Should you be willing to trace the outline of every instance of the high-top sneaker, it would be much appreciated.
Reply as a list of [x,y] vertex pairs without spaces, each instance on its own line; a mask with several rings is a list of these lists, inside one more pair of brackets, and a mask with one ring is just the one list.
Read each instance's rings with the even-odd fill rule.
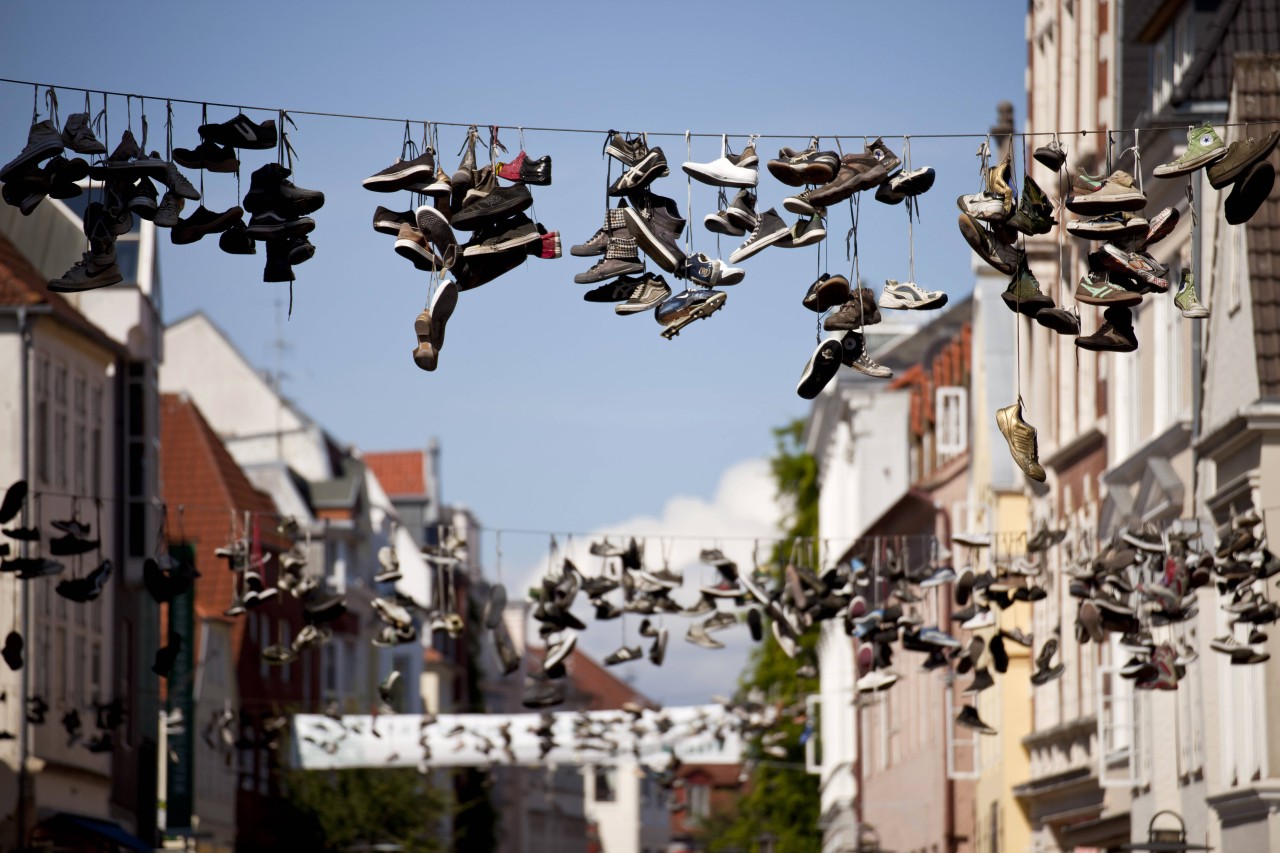
[[665,271],[675,273],[685,258],[685,254],[679,244],[679,237],[687,222],[679,216],[679,210],[674,200],[660,196],[649,194],[642,206],[624,209],[622,213],[628,230],[635,239],[638,246]]
[[62,135],[53,124],[51,119],[33,123],[29,131],[27,145],[19,155],[0,169],[0,182],[7,182],[11,176],[60,153],[65,149]]
[[772,207],[759,216],[756,225],[748,239],[730,255],[730,263],[736,263],[753,256],[769,246],[791,237],[791,230]]
[[613,232],[626,229],[626,222],[622,212],[626,205],[626,201],[621,201],[617,208],[607,209],[604,219],[604,224],[589,238],[583,243],[572,246],[570,250],[571,255],[581,257],[589,257],[603,254],[606,250],[610,234]]
[[68,116],[62,132],[62,139],[65,147],[77,153],[89,155],[106,154],[106,146],[93,134],[89,113],[74,113]]
[[881,317],[874,294],[869,288],[858,288],[848,301],[824,318],[823,327],[825,331],[858,330],[865,326],[881,323]]
[[869,352],[864,335],[856,331],[848,331],[841,340],[842,348],[841,360],[844,365],[872,378],[887,379],[894,377],[893,371],[889,368],[879,364],[870,357]]
[[1076,346],[1091,351],[1132,352],[1137,349],[1138,344],[1133,326],[1131,309],[1116,304],[1104,309],[1103,316],[1104,322],[1093,335],[1079,337],[1075,339]]
[[291,169],[276,163],[268,163],[253,172],[251,178],[251,186],[244,199],[243,207],[247,211],[254,214],[272,210],[287,218],[296,218],[315,212],[324,205],[324,195],[321,191],[298,188],[289,180]]
[[585,272],[575,275],[574,280],[578,284],[594,283],[618,276],[641,272],[644,268],[639,258],[636,239],[615,232],[610,236],[604,257]]
[[1189,319],[1200,319],[1208,317],[1210,313],[1208,309],[1199,302],[1192,272],[1189,268],[1183,268],[1181,272],[1181,279],[1179,288],[1174,298],[1175,306],[1181,310],[1183,317]]

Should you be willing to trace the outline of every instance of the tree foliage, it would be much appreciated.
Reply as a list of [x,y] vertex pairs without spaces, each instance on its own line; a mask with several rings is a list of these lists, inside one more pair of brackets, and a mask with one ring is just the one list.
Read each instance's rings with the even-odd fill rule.
[[[815,661],[816,631],[805,632],[800,641],[800,650],[795,659],[787,658],[768,630],[764,642],[756,646],[740,679],[740,696],[757,688],[782,710],[781,724],[787,755],[783,760],[764,754],[758,741],[750,746],[754,761],[749,789],[733,814],[717,816],[708,823],[706,835],[710,851],[758,851],[767,837],[776,851],[818,851],[823,837],[819,828],[819,794],[817,777],[804,771],[804,748],[799,741],[807,722],[803,715],[804,698],[817,690],[817,679],[800,677],[797,670],[805,663]],[[803,449],[804,421],[800,419],[774,430],[776,449],[770,465],[779,501],[785,509],[780,527],[785,538],[774,546],[771,563],[777,573],[792,559],[814,566],[818,536],[818,492],[816,460]]]
[[414,770],[405,768],[328,770],[289,770],[285,777],[288,805],[287,813],[281,816],[289,830],[289,849],[335,853],[364,845],[391,843],[399,844],[405,853],[438,853],[444,849],[440,841],[441,819],[447,808],[444,797]]

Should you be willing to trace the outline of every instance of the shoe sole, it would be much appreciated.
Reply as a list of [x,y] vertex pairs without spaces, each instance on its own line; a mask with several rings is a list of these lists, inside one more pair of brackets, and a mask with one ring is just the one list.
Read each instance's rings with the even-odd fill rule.
[[434,182],[436,173],[435,165],[415,164],[415,165],[393,173],[372,176],[362,181],[362,186],[370,190],[378,192],[392,192],[408,188],[411,184],[420,183],[424,180],[429,184]]
[[252,236],[260,238],[305,236],[314,230],[315,224],[314,220],[302,218],[281,223],[250,225],[246,226],[246,233]]
[[797,394],[804,399],[809,400],[815,399],[837,373],[841,365],[841,356],[842,347],[840,342],[833,339],[824,342],[810,359],[797,386]]
[[819,185],[829,183],[834,179],[836,172],[830,166],[819,163],[794,164],[777,161],[770,161],[767,166],[769,172],[779,181],[789,186],[800,187],[810,184]]
[[487,222],[511,216],[525,211],[532,205],[532,198],[530,194],[526,193],[521,195],[508,196],[505,201],[481,212],[469,215],[466,207],[460,210],[454,218],[452,225],[453,229],[474,231]]
[[1140,304],[1143,298],[1143,294],[1126,291],[1116,291],[1107,297],[1099,297],[1086,293],[1081,293],[1078,287],[1074,297],[1076,302],[1089,305],[1106,307],[1114,305],[1124,307],[1132,307]]
[[595,248],[587,249],[581,244],[570,247],[570,254],[575,257],[593,257],[602,255],[607,251],[607,246],[601,246],[597,249]]
[[685,163],[682,168],[684,172],[696,181],[713,186],[739,188],[752,188],[758,185],[759,176],[757,171],[743,168],[744,174],[734,177],[713,172],[697,164]]
[[463,249],[463,255],[468,257],[477,255],[494,254],[518,248],[540,240],[543,236],[535,232],[529,235],[524,235],[494,244],[471,246]]
[[48,283],[49,290],[60,293],[69,293],[82,292],[112,285],[123,281],[123,276],[118,270],[114,275],[106,275],[99,279],[95,279],[86,284],[70,286],[62,284],[58,280]]
[[821,209],[796,196],[785,198],[782,206],[788,211],[800,215],[817,215]]
[[704,226],[709,232],[721,235],[739,237],[745,235],[745,230],[734,225],[728,222],[727,217],[724,217],[720,214],[710,214],[704,217]]
[[1117,212],[1134,212],[1141,211],[1146,205],[1147,201],[1145,195],[1135,190],[1119,195],[1109,194],[1097,199],[1095,194],[1069,199],[1066,206],[1072,212],[1086,216],[1101,215]]
[[1062,335],[1078,336],[1080,331],[1079,321],[1073,314],[1069,321],[1061,315],[1056,314],[1047,309],[1038,312],[1035,319],[1042,326]]
[[949,297],[945,294],[935,299],[914,300],[902,298],[883,292],[878,301],[879,308],[902,310],[927,310],[940,308],[946,305]]
[[789,248],[803,248],[821,242],[827,235],[826,229],[821,228],[807,231],[798,238],[793,238],[790,243]]
[[636,241],[638,246],[665,271],[674,274],[676,270],[684,259],[683,255],[677,256],[661,240],[657,238],[643,218],[633,208],[627,208],[622,211],[628,230]]
[[[677,336],[682,329],[696,320],[706,318],[723,307],[728,296],[721,292],[717,292],[706,301],[701,303],[690,311],[688,315],[672,324],[662,332],[661,336],[669,340]],[[727,594],[717,592],[711,594],[723,597]],[[735,597],[741,593],[733,593],[730,597]],[[703,592],[708,592],[704,588]]]
[[1275,169],[1268,161],[1261,161],[1250,168],[1243,178],[1238,179],[1233,189],[1224,204],[1224,215],[1228,224],[1235,225],[1243,224],[1253,217],[1270,195],[1275,183]]
[[1240,175],[1244,174],[1257,163],[1267,158],[1280,140],[1280,133],[1273,133],[1267,137],[1267,143],[1264,148],[1254,153],[1251,158],[1228,171],[1209,179],[1210,185],[1215,189],[1221,190],[1235,181]]
[[731,254],[729,259],[730,263],[737,263],[752,257],[764,249],[790,236],[790,229],[783,227],[774,233],[759,239],[748,246],[741,247]]
[[578,274],[574,276],[574,282],[578,284],[587,284],[596,283],[620,276],[635,273],[643,272],[644,268],[643,264],[638,261],[628,262],[627,268],[610,272],[602,275],[600,274],[587,272]]
[[732,206],[725,210],[724,218],[734,227],[740,228],[745,233],[755,228],[758,218],[755,214]]
[[658,305],[666,299],[670,297],[669,291],[667,294],[660,294],[648,303],[640,304],[634,304],[626,303],[615,306],[615,314],[622,316],[627,316],[640,313],[654,309]]
[[[1067,233],[1081,238],[1107,240],[1120,238],[1141,237],[1147,232],[1148,225],[1143,220],[1138,224],[1118,224],[1113,226],[1109,223],[1101,226],[1089,225],[1080,220],[1067,223]],[[1081,224],[1073,228],[1077,223]]]
[[458,290],[456,286],[443,285],[437,290],[430,307],[433,341],[437,350],[442,349],[446,325],[457,306],[458,300]]

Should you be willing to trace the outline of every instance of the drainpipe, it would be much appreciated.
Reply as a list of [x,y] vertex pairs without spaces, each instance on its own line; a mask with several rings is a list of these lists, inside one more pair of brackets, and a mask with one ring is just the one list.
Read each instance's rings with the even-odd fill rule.
[[[21,411],[20,437],[21,447],[21,479],[28,483],[30,478],[30,356],[32,345],[29,313],[48,313],[48,305],[36,307],[18,307],[15,312],[22,346],[20,377]],[[20,669],[18,745],[18,790],[16,824],[18,833],[17,840],[20,849],[26,849],[28,788],[28,754],[30,750],[30,726],[26,720],[25,711],[28,703],[30,666],[25,666]],[[20,597],[22,632],[23,639],[31,649],[30,624],[29,585],[24,583],[21,587]],[[21,527],[30,526],[30,500],[23,503]],[[28,557],[29,543],[24,540],[21,544],[21,556]]]
[[[944,830],[946,834],[946,850],[950,853],[958,850],[960,840],[956,831],[955,782],[948,774],[945,779],[944,814]],[[934,510],[943,518],[945,542],[950,543],[952,531],[950,513],[935,501]],[[939,614],[940,624],[950,624],[953,599],[949,594],[940,597],[943,604],[943,612]],[[952,721],[943,714],[942,746],[945,752],[950,728]],[[944,689],[950,692],[953,688],[953,683],[947,680],[944,684]]]
[[[1193,492],[1193,515],[1199,517],[1199,456],[1196,446],[1202,430],[1201,415],[1203,391],[1202,360],[1202,319],[1193,319],[1192,324],[1192,353],[1191,357],[1192,399],[1192,428],[1191,437]],[[1197,288],[1203,288],[1202,269],[1202,243],[1203,228],[1193,228],[1192,253],[1192,272]],[[1202,222],[1203,169],[1195,172],[1192,211],[1193,223],[1198,224]]]

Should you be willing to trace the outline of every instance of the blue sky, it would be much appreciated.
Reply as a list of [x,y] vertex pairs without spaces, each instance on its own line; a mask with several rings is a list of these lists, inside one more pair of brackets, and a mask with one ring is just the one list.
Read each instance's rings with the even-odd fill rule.
[[[610,306],[585,303],[571,277],[593,263],[567,254],[601,225],[606,175],[601,135],[525,133],[529,154],[553,156],[553,185],[533,188],[537,219],[563,234],[564,259],[535,261],[461,298],[436,373],[425,374],[412,363],[413,321],[426,298],[427,282],[369,223],[377,204],[406,209],[409,197],[370,193],[359,182],[399,155],[403,125],[296,115],[297,184],[327,193],[312,238],[317,256],[297,270],[293,318],[284,324],[286,392],[341,440],[368,449],[423,447],[432,435],[442,441],[446,500],[468,504],[490,526],[595,531],[628,519],[660,519],[680,496],[712,501],[726,470],[771,451],[770,429],[806,412],[794,386],[815,343],[814,317],[799,301],[819,270],[849,274],[844,248],[848,209],[832,210],[827,251],[770,249],[743,263],[747,279],[729,290],[726,309],[668,343],[650,314],[616,318]],[[783,144],[803,147],[809,135],[842,133],[845,152],[880,133],[901,156],[903,133],[985,133],[1001,99],[1023,108],[1024,28],[1022,4],[1004,2],[572,3],[549,0],[535,4],[389,3],[132,3],[127,14],[102,15],[99,3],[28,2],[11,5],[0,33],[0,76],[161,96],[478,124],[797,135],[759,144],[763,159]],[[263,256],[229,257],[211,239],[189,246],[161,245],[167,319],[203,309],[264,367],[273,363],[277,316],[288,290],[261,282]],[[976,190],[976,139],[918,139],[912,145],[913,162],[939,170],[915,231],[917,282],[959,298],[970,287],[970,252],[955,228],[955,196]],[[877,204],[867,195],[860,219],[861,274],[872,284],[909,277],[904,209]],[[16,153],[24,142],[31,89],[0,84],[4,146]],[[714,237],[700,223],[716,207],[714,188],[693,185],[694,249],[727,257],[739,240]],[[685,139],[655,137],[673,168],[653,189],[686,205]],[[530,566],[547,548],[544,537],[505,538],[508,563]],[[174,146],[194,147],[200,108],[175,104]],[[208,206],[219,211],[236,202],[234,177],[213,174],[205,180]],[[463,128],[440,128],[441,161],[454,170]],[[760,210],[777,205],[791,192],[762,171]],[[163,144],[163,102],[147,101],[152,147]],[[125,126],[125,100],[111,100],[109,149]],[[51,22],[89,27],[85,39],[57,42]],[[719,157],[719,141],[695,139],[692,160]],[[244,190],[251,172],[273,152],[245,152]],[[79,109],[81,94],[62,90],[62,114]],[[502,131],[511,157],[520,149],[517,132]],[[211,108],[211,121],[234,113]]]

